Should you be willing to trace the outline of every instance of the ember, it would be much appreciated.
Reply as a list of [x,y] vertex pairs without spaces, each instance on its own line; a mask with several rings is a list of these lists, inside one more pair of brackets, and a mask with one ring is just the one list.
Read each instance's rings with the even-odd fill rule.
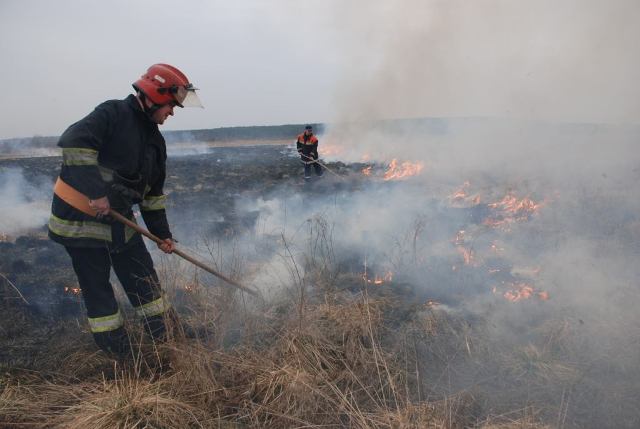
[[370,176],[372,171],[372,166],[369,166],[364,168],[360,171],[366,176]]
[[81,294],[81,289],[77,286],[65,286],[64,289],[64,291],[66,294],[75,295],[77,296]]

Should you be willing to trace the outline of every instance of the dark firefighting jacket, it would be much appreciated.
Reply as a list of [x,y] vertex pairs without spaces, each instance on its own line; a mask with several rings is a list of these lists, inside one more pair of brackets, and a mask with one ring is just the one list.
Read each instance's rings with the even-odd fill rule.
[[[123,100],[110,100],[99,105],[87,116],[69,127],[61,136],[58,144],[62,149],[63,161],[60,173],[60,179],[92,200],[108,196],[111,206],[134,221],[132,205],[138,203],[145,224],[152,233],[162,239],[171,238],[171,233],[167,222],[163,190],[166,174],[166,145],[157,125],[149,119],[134,96],[130,96]],[[50,238],[66,246],[75,247],[106,247],[116,249],[127,244],[138,234],[133,229],[108,219],[97,219],[82,212],[69,205],[54,193],[52,204],[52,213],[48,225]]]
[[318,159],[318,139],[313,134],[309,135],[302,134],[298,135],[296,144],[297,150],[301,155],[301,160],[305,162],[309,161],[309,158],[314,159]]

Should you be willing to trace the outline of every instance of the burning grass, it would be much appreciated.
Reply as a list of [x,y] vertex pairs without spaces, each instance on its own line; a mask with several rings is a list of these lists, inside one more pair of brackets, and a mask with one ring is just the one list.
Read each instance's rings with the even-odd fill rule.
[[[265,259],[284,261],[279,280],[268,284],[268,302],[250,302],[229,289],[211,288],[210,280],[167,260],[159,266],[162,281],[185,322],[198,334],[196,339],[185,340],[178,331],[172,340],[158,346],[137,338],[139,360],[123,369],[96,351],[83,318],[50,319],[33,316],[9,282],[2,283],[1,338],[0,426],[39,427],[241,427],[517,428],[638,427],[637,341],[627,337],[639,327],[621,314],[619,321],[608,311],[583,315],[566,304],[565,278],[550,283],[549,268],[535,258],[543,225],[533,223],[553,207],[534,194],[501,188],[492,193],[473,191],[467,183],[448,197],[441,198],[432,212],[443,216],[420,215],[403,238],[384,236],[384,246],[375,247],[380,231],[368,231],[362,241],[365,249],[341,248],[345,241],[333,236],[345,232],[318,215],[301,221],[299,231],[278,234],[270,230],[255,238],[258,258],[235,245],[206,244],[205,252],[218,270],[244,280],[258,277],[266,284]],[[80,308],[75,284],[60,277],[59,293]],[[382,170],[374,166],[365,170],[384,186],[421,185],[410,180],[385,183]],[[511,258],[523,227],[529,232],[520,258]],[[604,328],[609,344],[594,344],[591,336]],[[19,261],[25,267],[36,266],[35,250]],[[223,264],[218,255],[233,254],[231,263]],[[618,307],[634,292],[623,292]],[[41,243],[28,244],[26,248],[42,249]],[[54,254],[40,252],[42,261]]]

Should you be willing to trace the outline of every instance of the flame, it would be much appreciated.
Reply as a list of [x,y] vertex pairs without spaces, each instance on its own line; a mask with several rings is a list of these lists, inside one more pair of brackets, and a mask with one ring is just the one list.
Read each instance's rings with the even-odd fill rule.
[[[456,235],[452,241],[456,247],[457,252],[463,257],[464,265],[475,265],[475,252],[473,249],[464,247],[465,241],[465,230],[459,230]],[[457,269],[454,265],[453,269],[454,271]]]
[[537,293],[538,298],[544,301],[549,300],[549,293],[546,291],[541,291]]
[[79,287],[75,286],[65,286],[64,288],[64,292],[68,294],[75,295],[77,296],[81,294],[81,290]]
[[[516,302],[529,299],[533,297],[536,297],[544,301],[549,300],[549,293],[546,291],[538,291],[530,284],[523,282],[513,282],[508,284],[509,289],[502,294],[505,299],[511,302]],[[492,290],[494,294],[498,294],[498,289],[494,286]]]
[[372,168],[372,166],[367,166],[361,170],[364,175],[367,176],[371,176]]
[[183,289],[188,292],[192,292],[196,290],[197,288],[197,284],[188,283],[183,286]]
[[10,240],[8,234],[2,233],[0,233],[0,242],[8,242]]
[[388,168],[383,177],[385,181],[397,179],[403,179],[407,177],[418,175],[422,170],[424,168],[424,164],[421,162],[413,163],[406,161],[399,164],[395,157],[390,163]]
[[502,227],[508,229],[511,223],[529,220],[531,216],[535,213],[542,207],[542,203],[537,203],[527,197],[520,199],[510,192],[501,200],[497,202],[486,205],[495,210],[495,213],[483,221],[483,224],[494,227]]
[[461,186],[461,187],[456,190],[448,197],[452,205],[478,205],[481,201],[479,193],[471,196],[467,196],[467,191],[470,186],[470,181],[465,181]]
[[391,282],[393,279],[393,273],[390,271],[389,271],[382,276],[376,275],[372,278],[374,279],[369,278],[366,272],[362,274],[362,276],[363,280],[369,284],[381,285],[387,282]]

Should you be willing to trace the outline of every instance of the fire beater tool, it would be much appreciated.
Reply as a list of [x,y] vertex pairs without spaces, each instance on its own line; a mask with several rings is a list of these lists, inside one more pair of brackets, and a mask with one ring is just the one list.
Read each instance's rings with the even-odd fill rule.
[[[75,208],[92,217],[96,217],[97,213],[90,205],[88,197],[66,184],[59,176],[54,187],[55,194],[68,204]],[[203,263],[188,255],[179,249],[175,249],[172,253],[176,254],[191,263],[221,279],[227,283],[240,289],[256,297],[261,297],[259,292],[245,286],[234,280],[229,278]],[[161,239],[114,210],[110,208],[109,214],[112,218],[128,226],[146,237],[159,244],[165,243]]]
[[344,179],[344,177],[332,170],[327,166],[323,163],[318,160],[312,158],[303,154],[301,154],[303,157],[308,159],[311,160],[312,163],[317,163],[331,173],[343,179]]
[[[176,254],[189,262],[221,279],[227,283],[236,287],[256,297],[260,297],[259,293],[220,273],[207,265],[188,255],[179,249],[175,249],[172,253]],[[108,215],[135,230],[158,244],[164,243],[164,241],[119,213],[112,209],[111,208]]]

